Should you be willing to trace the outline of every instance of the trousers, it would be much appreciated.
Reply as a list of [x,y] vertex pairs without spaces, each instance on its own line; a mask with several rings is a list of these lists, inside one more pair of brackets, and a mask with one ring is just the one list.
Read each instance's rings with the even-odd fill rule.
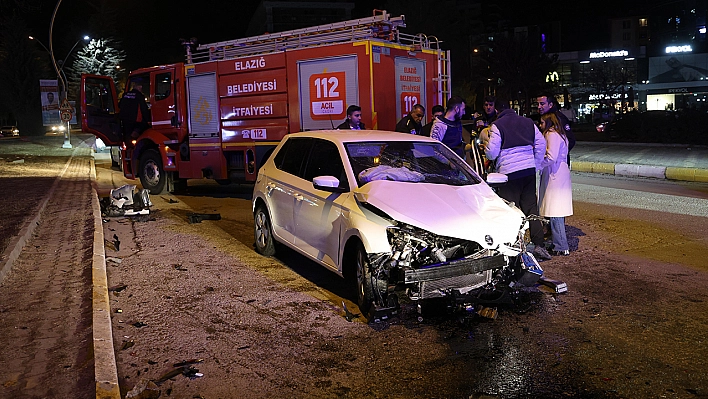
[[564,251],[569,250],[569,246],[567,240],[565,225],[565,217],[550,217],[550,225],[552,234],[553,250],[558,251]]
[[[508,201],[514,202],[526,216],[533,215],[539,215],[536,187],[536,180],[535,173],[531,173],[530,175],[510,180],[505,184],[499,187],[497,190],[498,195]],[[529,222],[529,226],[532,243],[539,246],[543,246],[543,228],[540,220],[534,220]]]

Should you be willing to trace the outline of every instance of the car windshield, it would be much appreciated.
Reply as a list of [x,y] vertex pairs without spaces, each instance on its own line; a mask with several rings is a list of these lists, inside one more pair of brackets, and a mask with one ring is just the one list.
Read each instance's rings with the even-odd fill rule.
[[350,163],[360,187],[371,181],[378,180],[385,180],[456,185],[469,185],[481,183],[481,179],[466,163],[462,161],[450,150],[441,143],[405,141],[371,142],[354,142],[345,144]]

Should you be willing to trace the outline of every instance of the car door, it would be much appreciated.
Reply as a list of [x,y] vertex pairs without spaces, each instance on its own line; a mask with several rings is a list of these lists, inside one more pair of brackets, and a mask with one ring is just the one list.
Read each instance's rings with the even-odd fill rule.
[[81,99],[81,123],[83,132],[89,132],[102,139],[106,145],[115,146],[121,144],[122,140],[122,132],[117,111],[118,107],[118,103],[115,85],[113,79],[107,76],[89,75],[82,75],[80,95]]
[[293,239],[295,231],[295,224],[294,217],[295,207],[298,202],[295,188],[297,181],[301,180],[301,170],[312,145],[312,140],[308,138],[291,138],[286,141],[275,156],[273,161],[275,168],[267,171],[266,185],[271,221],[275,235],[285,242],[293,243]]
[[[295,234],[295,245],[302,250],[319,261],[336,270],[339,256],[342,227],[348,211],[342,206],[349,193],[349,188],[341,156],[337,146],[328,140],[314,139],[313,145],[303,169],[302,178],[296,183],[294,196],[296,201],[294,206]],[[336,193],[315,189],[311,180],[318,176],[334,176],[340,180],[340,186],[348,189],[343,193]]]

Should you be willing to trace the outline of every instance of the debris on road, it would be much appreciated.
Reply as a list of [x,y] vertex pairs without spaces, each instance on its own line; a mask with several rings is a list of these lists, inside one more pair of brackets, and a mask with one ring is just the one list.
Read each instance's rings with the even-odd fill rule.
[[173,367],[181,367],[193,364],[201,363],[205,360],[201,359],[189,359],[191,360],[187,360],[177,363],[173,364]]
[[162,392],[154,382],[147,379],[141,379],[135,387],[126,394],[125,399],[156,399],[160,397]]
[[498,312],[497,308],[489,307],[485,307],[479,306],[477,310],[477,314],[482,317],[494,320],[496,320],[497,316],[498,316]]
[[218,213],[209,214],[205,213],[188,213],[187,215],[189,223],[193,224],[196,223],[201,223],[201,221],[206,220],[221,220],[221,215]]
[[562,293],[567,291],[568,290],[567,285],[566,283],[558,280],[549,279],[544,276],[539,279],[538,282],[542,285],[546,286],[552,289],[556,293]]
[[342,303],[343,309],[345,313],[345,319],[350,322],[352,322],[352,320],[357,318],[361,315],[359,314],[355,314],[350,311],[349,310],[346,305],[344,301],[342,301]]
[[113,243],[115,247],[115,250],[118,251],[120,250],[120,241],[117,235],[115,233],[113,236],[114,240]]
[[179,201],[175,200],[172,198],[165,198],[164,196],[160,197],[165,201],[170,204],[179,203]]
[[125,185],[119,188],[111,190],[109,197],[100,199],[101,210],[104,217],[119,217],[124,216],[149,215],[149,208],[153,205],[149,198],[149,191],[145,189],[140,190],[136,192],[136,185]]
[[119,284],[108,288],[108,291],[111,292],[119,292],[127,288],[127,285],[123,284]]
[[182,366],[169,371],[164,374],[154,381],[158,386],[166,381],[175,377],[181,374],[188,378],[193,379],[203,377],[203,373],[200,373],[198,369],[190,366]]

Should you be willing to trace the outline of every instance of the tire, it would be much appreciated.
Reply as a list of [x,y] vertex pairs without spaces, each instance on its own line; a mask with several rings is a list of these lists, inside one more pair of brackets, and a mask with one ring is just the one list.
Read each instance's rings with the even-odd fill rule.
[[144,189],[148,189],[151,195],[161,194],[165,187],[166,179],[166,175],[163,167],[161,155],[155,150],[151,149],[145,151],[140,158],[140,180]]
[[255,248],[258,253],[265,256],[272,256],[276,253],[275,242],[274,242],[272,226],[268,213],[263,205],[257,207],[254,217],[254,230]]
[[351,293],[351,299],[356,302],[362,314],[367,315],[374,300],[373,283],[372,276],[366,251],[361,243],[356,243],[354,250],[349,252],[346,260],[345,277]]

